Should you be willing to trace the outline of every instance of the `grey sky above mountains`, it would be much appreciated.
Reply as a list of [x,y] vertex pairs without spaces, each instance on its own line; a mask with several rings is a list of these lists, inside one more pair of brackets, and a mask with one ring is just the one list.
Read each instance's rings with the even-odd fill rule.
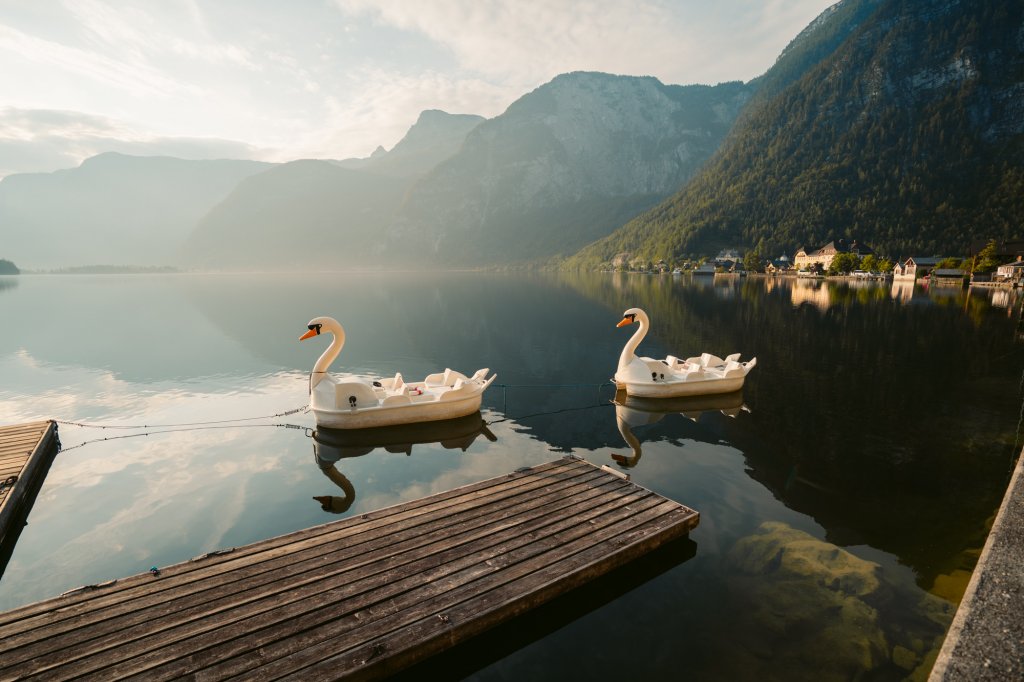
[[551,1],[441,0],[297,0],[285,3],[266,0],[36,0],[30,3],[0,1],[0,176],[18,172],[47,171],[76,166],[83,159],[104,151],[189,158],[234,158],[276,161],[367,156],[379,145],[393,147],[425,108],[495,117],[516,99],[561,73],[579,70],[654,76],[666,83],[681,84],[748,80],[766,71],[788,42],[829,5],[832,0],[632,0]]

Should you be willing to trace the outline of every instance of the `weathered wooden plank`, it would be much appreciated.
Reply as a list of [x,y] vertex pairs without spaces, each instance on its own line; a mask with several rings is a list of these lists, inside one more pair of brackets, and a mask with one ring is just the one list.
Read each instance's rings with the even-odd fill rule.
[[19,459],[25,461],[31,454],[35,447],[35,441],[34,443],[9,449],[3,452],[2,455],[4,459],[8,459],[15,460]]
[[211,559],[167,567],[159,578],[143,574],[119,581],[102,592],[57,598],[0,615],[0,677],[63,679],[81,676],[165,679],[187,675],[206,680],[242,674],[248,679],[272,679],[285,674],[307,679],[351,673],[357,676],[385,675],[507,619],[688,531],[697,524],[698,514],[581,461],[567,459],[375,512],[263,541]]
[[[260,600],[279,591],[294,590],[309,584],[314,592],[327,586],[325,578],[344,573],[349,582],[362,575],[372,575],[374,561],[397,557],[407,562],[436,552],[482,526],[493,536],[499,522],[510,526],[527,518],[555,512],[604,492],[608,481],[603,488],[589,484],[592,477],[566,479],[571,484],[553,489],[544,496],[532,500],[529,508],[523,509],[525,501],[513,506],[488,505],[483,509],[493,509],[488,514],[473,516],[465,514],[448,518],[449,526],[440,525],[432,532],[424,533],[418,526],[402,532],[368,538],[360,544],[349,547],[340,541],[326,548],[322,554],[303,559],[297,554],[278,561],[274,570],[213,586],[220,588],[178,597],[170,602],[156,602],[142,598],[132,600],[124,618],[114,620],[105,612],[62,621],[57,627],[34,630],[14,635],[4,631],[5,647],[4,663],[12,664],[53,651],[69,643],[53,636],[78,629],[75,635],[76,646],[86,638],[96,637],[113,632],[116,636],[109,638],[110,645],[122,645],[133,637],[131,632],[123,635],[118,631],[145,623],[150,637],[165,623],[173,625],[225,610],[236,616],[242,613],[238,607],[255,600],[253,588],[267,586],[268,592],[260,594]],[[41,648],[25,646],[45,635]],[[359,559],[343,563],[334,563],[353,555]],[[93,642],[91,649],[101,646],[101,642]],[[107,620],[94,623],[96,616]]]
[[[557,461],[524,471],[466,486],[418,500],[389,507],[346,520],[344,524],[333,522],[293,532],[226,553],[162,568],[162,579],[154,582],[151,575],[143,574],[120,580],[115,584],[98,592],[85,591],[62,597],[59,606],[47,601],[23,606],[0,614],[0,639],[8,633],[7,626],[23,621],[21,628],[45,626],[52,621],[95,608],[106,608],[118,601],[134,598],[141,592],[177,588],[183,582],[203,580],[212,575],[236,571],[248,562],[288,555],[293,551],[334,539],[341,535],[351,535],[396,523],[416,525],[418,519],[432,513],[454,513],[463,505],[495,495],[500,496],[551,484],[551,471],[559,465]],[[558,476],[571,477],[593,471],[591,466],[577,461],[574,466],[558,468]]]

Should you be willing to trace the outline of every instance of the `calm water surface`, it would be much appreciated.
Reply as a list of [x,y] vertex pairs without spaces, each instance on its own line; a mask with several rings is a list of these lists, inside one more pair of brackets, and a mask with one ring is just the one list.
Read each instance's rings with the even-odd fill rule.
[[[349,336],[334,371],[417,377],[449,366],[467,373],[488,366],[500,376],[485,398],[483,415],[492,436],[437,433],[437,441],[357,452],[322,448],[323,469],[305,432],[273,424],[313,425],[309,413],[226,424],[121,430],[60,425],[63,444],[0,582],[0,608],[10,608],[68,590],[386,506],[571,454],[628,470],[635,482],[701,511],[701,525],[685,540],[409,675],[433,673],[484,680],[589,678],[716,679],[900,679],[928,672],[1007,483],[1017,436],[1024,349],[1017,341],[1020,304],[1013,293],[758,279],[708,281],[628,275],[518,276],[461,273],[428,275],[32,276],[0,279],[0,424],[46,418],[113,425],[171,425],[275,415],[306,404],[308,372],[325,343],[296,341],[311,317],[331,314],[344,324]],[[614,406],[608,380],[631,329],[615,329],[624,308],[645,307],[653,328],[640,350],[649,356],[740,353],[759,360],[741,395],[644,412]]]

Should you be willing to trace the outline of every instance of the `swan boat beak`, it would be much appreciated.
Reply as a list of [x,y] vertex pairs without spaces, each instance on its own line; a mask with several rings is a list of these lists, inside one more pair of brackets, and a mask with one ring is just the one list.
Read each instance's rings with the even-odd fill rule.
[[636,322],[635,315],[626,315],[615,327],[622,327]]
[[308,326],[308,331],[298,338],[302,341],[312,337],[320,334],[322,325],[318,324],[312,324]]

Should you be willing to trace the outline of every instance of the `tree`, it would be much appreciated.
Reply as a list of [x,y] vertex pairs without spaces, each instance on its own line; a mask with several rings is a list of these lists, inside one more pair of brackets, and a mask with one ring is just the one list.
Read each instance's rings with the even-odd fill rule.
[[761,272],[763,268],[763,263],[759,251],[756,249],[746,253],[743,260],[743,267],[749,272]]
[[954,269],[958,268],[962,261],[956,257],[948,257],[943,259],[936,264],[935,269]]
[[861,269],[869,271],[875,271],[879,270],[879,264],[874,254],[868,254],[862,259],[861,264]]
[[860,260],[856,255],[847,252],[837,254],[832,260],[827,271],[829,275],[846,274],[858,268]]
[[888,272],[894,270],[894,264],[891,260],[887,258],[883,258],[878,262],[877,267],[877,271],[882,272]]
[[990,240],[986,246],[977,254],[972,272],[977,273],[987,273],[995,271],[1000,264],[997,258],[997,245],[995,240]]
[[0,259],[0,275],[15,275],[20,274],[19,268],[12,262],[8,260],[4,259]]

